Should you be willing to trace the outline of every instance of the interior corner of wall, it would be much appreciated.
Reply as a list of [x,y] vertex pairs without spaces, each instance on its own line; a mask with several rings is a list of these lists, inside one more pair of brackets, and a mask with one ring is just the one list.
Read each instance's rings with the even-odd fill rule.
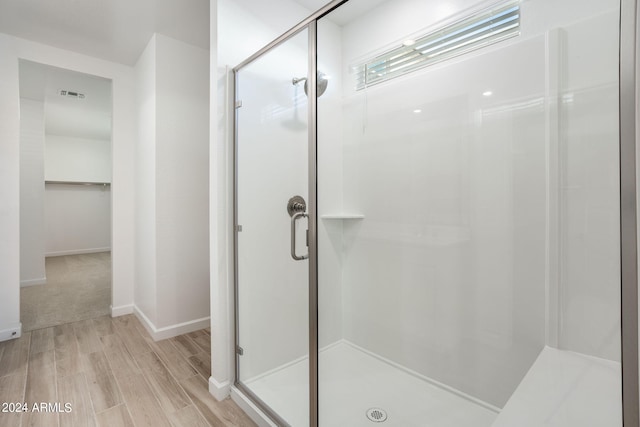
[[151,336],[154,337],[156,334],[157,329],[152,321],[147,316],[138,306],[134,304],[133,307],[133,313],[139,320]]

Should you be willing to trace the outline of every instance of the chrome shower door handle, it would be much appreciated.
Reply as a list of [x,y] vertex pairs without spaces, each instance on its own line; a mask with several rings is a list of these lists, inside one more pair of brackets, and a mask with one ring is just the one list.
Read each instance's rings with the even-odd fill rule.
[[303,260],[308,258],[308,254],[301,256],[296,255],[296,223],[297,219],[304,217],[308,217],[307,213],[301,212],[295,212],[291,217],[291,255],[294,260]]

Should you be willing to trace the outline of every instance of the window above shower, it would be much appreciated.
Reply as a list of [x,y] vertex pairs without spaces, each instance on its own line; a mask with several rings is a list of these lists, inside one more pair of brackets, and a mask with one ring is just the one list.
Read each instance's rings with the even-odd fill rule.
[[355,78],[355,84],[356,90],[361,90],[368,86],[379,83],[427,66],[498,42],[516,36],[520,34],[520,5],[516,2],[509,2],[495,5],[449,24],[438,28],[423,35],[409,37],[402,41],[400,46],[394,48],[352,67]]

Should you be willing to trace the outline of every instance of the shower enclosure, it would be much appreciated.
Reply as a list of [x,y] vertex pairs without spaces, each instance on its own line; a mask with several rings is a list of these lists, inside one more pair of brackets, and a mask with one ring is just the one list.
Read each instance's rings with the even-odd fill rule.
[[263,425],[320,426],[486,426],[638,426],[637,361],[637,280],[635,266],[634,32],[635,2],[614,0],[461,1],[353,0],[333,2],[234,68],[235,157],[234,202],[236,387],[264,413]]

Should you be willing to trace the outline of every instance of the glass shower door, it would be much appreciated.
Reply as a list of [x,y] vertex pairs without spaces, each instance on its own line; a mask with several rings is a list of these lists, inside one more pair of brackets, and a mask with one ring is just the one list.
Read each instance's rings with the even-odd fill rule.
[[320,427],[381,425],[399,427],[622,426],[621,386],[619,72],[620,1],[610,0],[586,3],[575,0],[426,2],[351,0],[317,20],[317,68],[331,77],[329,88],[317,101],[318,165],[318,415]]
[[308,109],[305,84],[308,73],[308,30],[305,29],[236,70],[236,274],[237,328],[236,332],[237,382],[240,389],[258,399],[278,424],[308,426],[309,383],[308,372],[309,328],[308,299],[309,265],[306,240],[308,189]]

